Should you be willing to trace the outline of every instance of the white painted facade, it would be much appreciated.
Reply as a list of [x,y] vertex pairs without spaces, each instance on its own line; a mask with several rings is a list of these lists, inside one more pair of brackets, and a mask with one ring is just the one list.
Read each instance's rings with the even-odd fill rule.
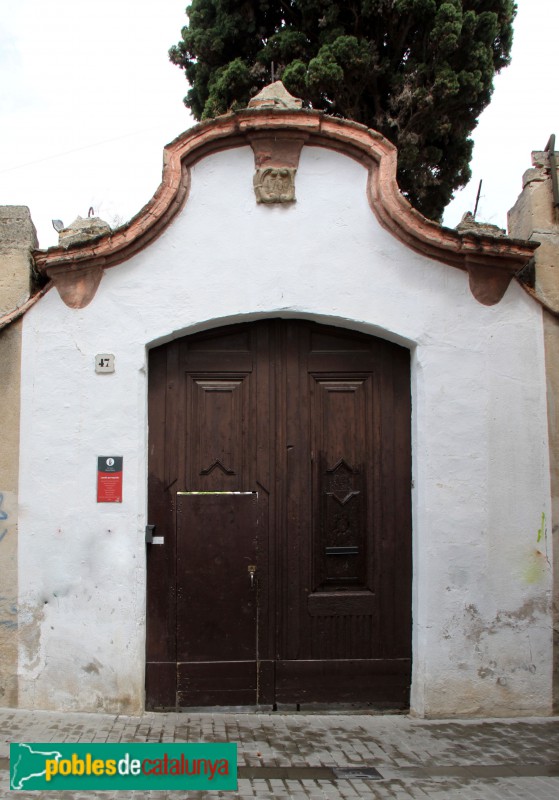
[[[551,710],[552,632],[550,498],[542,309],[513,282],[500,303],[490,307],[479,304],[469,290],[467,273],[414,253],[379,225],[366,200],[366,168],[339,152],[307,146],[302,150],[296,181],[296,204],[271,206],[256,204],[252,183],[255,159],[249,146],[206,156],[192,168],[191,193],[182,211],[155,242],[125,262],[106,271],[93,301],[80,311],[68,308],[53,289],[25,315],[23,333],[19,519],[20,705],[31,708],[137,712],[143,708],[145,625],[145,544],[147,472],[147,358],[149,347],[196,330],[269,316],[303,318],[363,331],[406,345],[412,352],[413,510],[413,648],[412,713],[431,716],[548,714]],[[124,495],[122,505],[96,503],[96,471],[98,455],[124,456]],[[94,358],[97,353],[115,353],[115,374],[95,374]]]

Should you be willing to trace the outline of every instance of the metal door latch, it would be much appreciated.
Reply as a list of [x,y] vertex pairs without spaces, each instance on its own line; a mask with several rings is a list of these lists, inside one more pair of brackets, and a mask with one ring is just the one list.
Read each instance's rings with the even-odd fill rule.
[[145,544],[164,544],[164,536],[153,536],[155,529],[156,525],[146,525],[145,530]]
[[250,580],[251,588],[254,588],[255,578],[256,569],[256,565],[248,565],[247,569],[249,574]]

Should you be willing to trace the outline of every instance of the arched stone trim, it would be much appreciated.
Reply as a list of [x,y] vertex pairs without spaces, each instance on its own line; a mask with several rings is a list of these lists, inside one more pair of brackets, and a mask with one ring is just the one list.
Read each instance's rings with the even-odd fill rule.
[[[369,172],[367,192],[370,205],[381,225],[411,249],[437,261],[465,270],[469,273],[471,291],[482,304],[492,305],[501,299],[511,279],[530,259],[539,243],[469,232],[460,233],[425,218],[402,196],[396,180],[397,149],[381,135],[355,122],[333,118],[314,111],[298,111],[245,109],[198,125],[185,132],[165,148],[162,182],[151,201],[126,225],[94,241],[65,248],[59,246],[35,253],[35,262],[39,271],[47,275],[66,295],[71,294],[73,308],[85,306],[93,297],[91,280],[83,281],[80,274],[84,269],[90,273],[117,265],[144,248],[162,232],[184,205],[190,188],[190,166],[210,154],[237,147],[249,145],[254,149],[257,169],[262,162],[261,142],[272,135],[277,144],[272,163],[281,165],[283,158],[287,158],[286,167],[293,167],[293,156],[285,156],[287,141],[332,149],[350,156],[366,166]],[[78,285],[71,291],[68,284],[73,281],[88,288],[84,294]]]

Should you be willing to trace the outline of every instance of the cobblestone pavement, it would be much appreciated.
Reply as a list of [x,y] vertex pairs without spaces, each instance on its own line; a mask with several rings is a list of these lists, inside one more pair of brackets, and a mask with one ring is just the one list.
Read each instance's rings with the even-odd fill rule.
[[[34,800],[83,800],[94,798],[124,800],[198,798],[234,800],[267,800],[271,798],[293,798],[297,800],[329,800],[434,798],[440,800],[557,800],[559,796],[559,717],[498,720],[418,720],[406,716],[362,714],[204,713],[146,713],[140,716],[64,713],[0,709],[0,796]],[[239,779],[237,792],[118,791],[88,792],[9,792],[9,742],[235,742],[238,746]],[[379,778],[363,777],[363,768],[376,768]]]

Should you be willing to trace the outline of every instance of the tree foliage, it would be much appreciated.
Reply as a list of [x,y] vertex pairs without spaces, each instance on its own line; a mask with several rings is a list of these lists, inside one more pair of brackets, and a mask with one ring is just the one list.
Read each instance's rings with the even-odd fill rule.
[[182,40],[168,52],[172,61],[184,70],[191,87],[184,101],[197,119],[205,119],[246,106],[251,97],[271,81],[272,64],[288,90],[310,107],[358,121],[382,133],[399,148],[398,182],[407,198],[428,217],[439,219],[454,190],[468,183],[473,142],[469,137],[491,96],[494,74],[509,63],[516,3],[512,0],[273,0],[193,0],[187,11],[190,23],[182,29]]

